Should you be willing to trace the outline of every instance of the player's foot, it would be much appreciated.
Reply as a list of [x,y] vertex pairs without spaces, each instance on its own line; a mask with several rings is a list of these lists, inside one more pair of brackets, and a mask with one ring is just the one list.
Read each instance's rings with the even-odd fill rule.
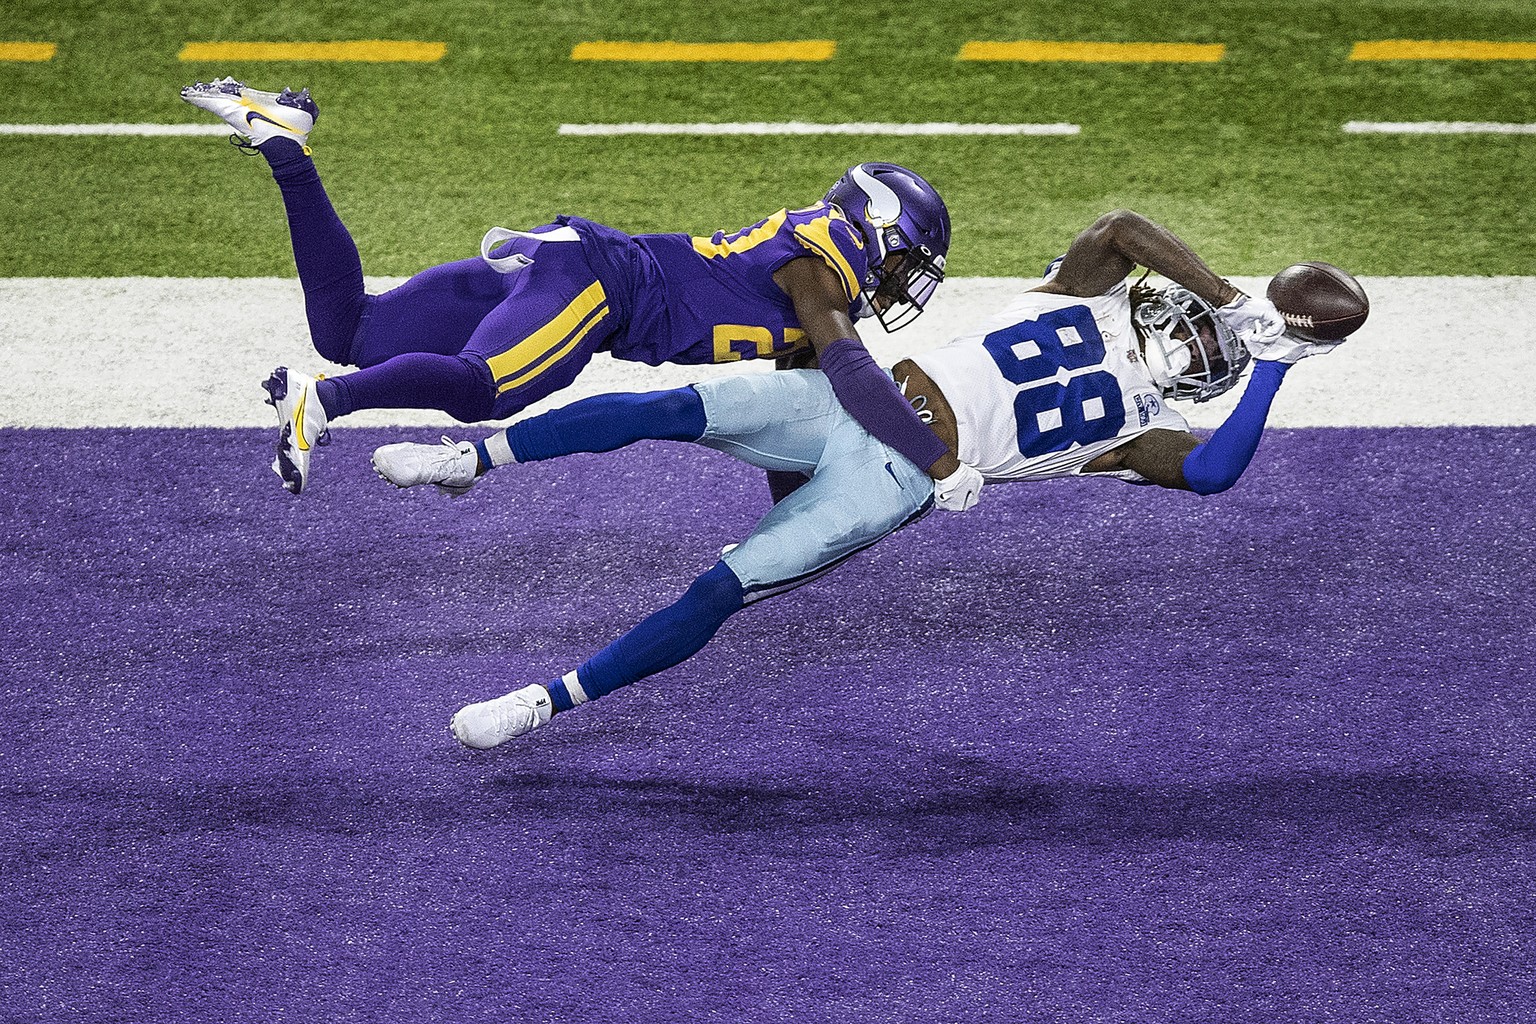
[[316,392],[317,379],[279,366],[261,386],[268,392],[267,404],[274,406],[278,414],[280,432],[272,468],[282,479],[284,488],[296,495],[302,492],[309,480],[310,458],[314,446],[329,444],[328,417]]
[[180,95],[184,100],[225,120],[247,145],[257,147],[274,138],[291,138],[307,148],[307,138],[319,116],[318,107],[306,88],[296,93],[285,87],[280,93],[264,92],[246,88],[243,83],[227,77],[210,83],[200,82],[182,89]]
[[456,497],[467,493],[476,482],[479,460],[474,444],[467,441],[456,442],[444,435],[439,445],[408,443],[389,444],[376,449],[372,457],[373,467],[379,476],[401,489],[426,484],[435,484],[442,491]]
[[554,714],[550,696],[543,685],[533,684],[492,700],[467,705],[454,715],[450,724],[451,731],[461,744],[474,749],[490,749],[546,724]]

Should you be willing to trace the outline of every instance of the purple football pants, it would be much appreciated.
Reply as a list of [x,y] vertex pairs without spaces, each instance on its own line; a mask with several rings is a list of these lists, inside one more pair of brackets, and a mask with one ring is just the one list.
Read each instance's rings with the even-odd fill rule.
[[578,242],[512,242],[538,259],[514,274],[502,274],[477,257],[429,268],[381,295],[366,295],[358,250],[327,196],[312,160],[295,143],[274,139],[259,150],[268,160],[282,194],[313,343],[323,358],[363,369],[321,380],[317,391],[330,419],[366,408],[439,409],[464,422],[505,418],[572,382],[594,353],[604,348],[616,328],[605,295]]

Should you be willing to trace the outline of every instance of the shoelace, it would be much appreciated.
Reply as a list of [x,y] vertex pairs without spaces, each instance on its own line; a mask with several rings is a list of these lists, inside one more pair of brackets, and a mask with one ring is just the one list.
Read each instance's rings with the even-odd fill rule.
[[518,719],[518,724],[529,718],[532,709],[523,704],[521,700],[509,695],[504,706],[498,707],[494,716],[494,723],[498,734],[509,736],[515,732],[521,731],[514,728],[514,719]]

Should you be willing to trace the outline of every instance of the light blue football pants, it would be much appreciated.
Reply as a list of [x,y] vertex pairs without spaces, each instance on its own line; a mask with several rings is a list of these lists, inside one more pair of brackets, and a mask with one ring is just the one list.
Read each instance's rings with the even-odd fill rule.
[[825,376],[814,370],[740,374],[694,385],[703,402],[707,427],[699,443],[764,469],[811,473],[811,480],[774,506],[745,539],[722,557],[741,582],[747,603],[802,585],[927,512],[933,500],[933,481],[923,470],[867,433],[841,406]]

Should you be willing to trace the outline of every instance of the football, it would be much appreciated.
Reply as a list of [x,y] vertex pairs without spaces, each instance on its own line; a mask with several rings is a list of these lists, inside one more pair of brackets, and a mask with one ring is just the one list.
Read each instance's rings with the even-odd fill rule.
[[1267,295],[1284,317],[1290,333],[1310,341],[1340,341],[1363,326],[1369,314],[1369,300],[1362,286],[1352,275],[1338,267],[1325,262],[1309,261],[1289,266],[1274,276],[1268,286]]

